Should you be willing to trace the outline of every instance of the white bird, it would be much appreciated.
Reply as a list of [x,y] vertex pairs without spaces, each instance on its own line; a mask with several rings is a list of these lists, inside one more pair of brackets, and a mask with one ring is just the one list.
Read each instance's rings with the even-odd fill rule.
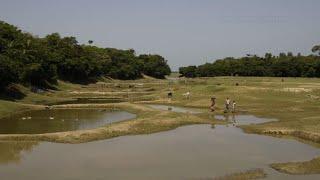
[[27,119],[32,119],[32,117],[27,117]]
[[23,120],[26,120],[26,118],[24,117],[20,118]]
[[50,120],[53,120],[55,118],[53,117],[49,117]]

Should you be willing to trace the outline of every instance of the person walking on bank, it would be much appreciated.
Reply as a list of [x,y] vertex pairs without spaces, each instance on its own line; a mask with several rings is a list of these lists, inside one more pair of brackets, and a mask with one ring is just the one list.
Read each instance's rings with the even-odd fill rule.
[[215,110],[216,99],[217,98],[213,97],[211,99],[211,104],[210,108],[211,112],[214,112]]

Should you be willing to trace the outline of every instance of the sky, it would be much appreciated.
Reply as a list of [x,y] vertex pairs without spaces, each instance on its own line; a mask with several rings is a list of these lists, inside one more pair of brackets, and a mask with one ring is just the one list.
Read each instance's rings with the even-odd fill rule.
[[312,46],[320,43],[320,0],[315,0],[0,0],[0,19],[17,26],[23,30],[42,37],[53,32],[57,32],[64,36],[75,36],[80,43],[85,43],[89,40],[93,40],[96,46],[126,49],[134,48],[138,54],[144,53],[151,54],[159,54],[165,57],[173,70],[177,70],[181,66],[202,64],[208,62],[212,62],[217,59],[227,57],[239,57],[251,54],[264,55],[267,51],[276,54],[289,51],[295,53],[310,54]]

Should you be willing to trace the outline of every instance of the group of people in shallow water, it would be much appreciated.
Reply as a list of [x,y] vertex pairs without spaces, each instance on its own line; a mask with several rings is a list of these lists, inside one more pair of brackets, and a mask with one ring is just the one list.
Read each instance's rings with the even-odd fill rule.
[[[231,100],[228,96],[225,101],[225,108],[224,113],[226,113],[230,112],[235,113],[236,111],[236,101],[234,100],[231,101]],[[216,97],[211,97],[211,103],[210,108],[211,112],[214,112],[216,109]],[[191,98],[190,97],[190,92],[188,92],[182,95],[187,99]],[[168,94],[168,98],[171,102],[171,100],[173,96],[173,94],[171,90]]]
[[[225,108],[224,113],[233,112],[233,113],[236,112],[236,102],[234,99],[231,103],[231,100],[228,96],[225,101]],[[211,103],[210,108],[211,112],[214,112],[215,111],[216,99],[217,98],[213,97],[211,99]]]

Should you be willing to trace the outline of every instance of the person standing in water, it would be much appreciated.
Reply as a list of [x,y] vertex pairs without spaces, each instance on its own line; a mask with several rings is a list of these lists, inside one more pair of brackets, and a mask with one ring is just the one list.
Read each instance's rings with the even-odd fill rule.
[[211,112],[214,112],[215,110],[216,99],[217,98],[213,97],[211,99],[211,104],[210,108]]
[[227,97],[225,103],[226,112],[229,112],[230,108],[230,101],[229,97]]

